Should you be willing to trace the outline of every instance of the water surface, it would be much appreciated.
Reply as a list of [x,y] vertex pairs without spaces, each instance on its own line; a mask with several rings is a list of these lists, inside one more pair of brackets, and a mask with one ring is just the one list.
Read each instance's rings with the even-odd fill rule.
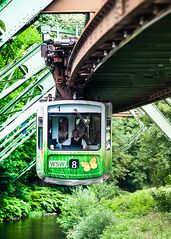
[[51,239],[65,239],[65,237],[56,221],[56,216],[48,215],[49,216],[36,217],[18,221],[19,222],[0,223],[0,239]]

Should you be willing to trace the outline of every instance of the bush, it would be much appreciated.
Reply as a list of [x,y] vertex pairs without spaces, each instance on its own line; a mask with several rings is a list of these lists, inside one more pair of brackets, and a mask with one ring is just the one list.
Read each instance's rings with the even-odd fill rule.
[[54,189],[50,188],[44,188],[38,187],[34,190],[36,191],[32,191],[28,188],[25,188],[25,192],[21,196],[26,199],[25,200],[25,201],[21,199],[14,197],[15,196],[7,197],[1,196],[0,201],[0,221],[3,221],[18,220],[22,218],[27,216],[34,211],[44,213],[60,212],[61,201],[63,200],[64,196],[58,191]]
[[94,193],[89,190],[80,188],[78,188],[74,190],[72,196],[69,196],[63,200],[61,209],[62,213],[57,219],[57,220],[61,225],[63,229],[67,230],[71,229],[76,225],[77,225],[82,218],[88,215],[93,209],[96,205],[97,201],[97,199]]
[[114,222],[113,212],[110,210],[102,206],[97,206],[92,210],[90,214],[83,218],[81,220],[75,227],[74,225],[74,229],[69,231],[69,233],[67,237],[69,239],[99,239],[105,228]]
[[39,188],[35,191],[31,193],[31,198],[32,200],[30,204],[32,209],[32,210],[37,211],[42,211],[42,210],[48,213],[56,212],[60,212],[61,200],[65,197],[59,192],[54,190],[54,189],[49,188],[45,187],[47,188]]
[[117,196],[121,194],[123,192],[117,187],[119,186],[117,186],[113,183],[107,184],[109,183],[105,183],[101,184],[95,184],[88,187],[89,190],[93,192],[96,196],[98,200],[105,199],[112,199]]
[[161,187],[157,189],[153,189],[151,192],[152,195],[155,200],[157,205],[159,209],[159,210],[164,211],[171,212],[171,187]]
[[117,220],[117,223],[113,224],[112,227],[108,226],[104,231],[100,238],[101,239],[167,239],[171,238],[171,235],[170,222],[165,216],[155,213],[150,213],[149,215],[134,219],[123,219]]
[[116,213],[119,217],[123,217],[122,216],[131,218],[142,215],[145,215],[153,210],[155,206],[155,201],[148,190],[142,190],[134,193],[128,193],[124,195],[120,196],[113,200],[107,201],[105,202],[104,200],[105,205],[109,207],[115,211],[115,215]]
[[0,213],[1,220],[5,221],[18,220],[24,217],[28,216],[30,209],[30,208],[29,204],[21,200],[14,197],[8,198],[10,197],[6,197],[1,200],[1,205],[2,205]]

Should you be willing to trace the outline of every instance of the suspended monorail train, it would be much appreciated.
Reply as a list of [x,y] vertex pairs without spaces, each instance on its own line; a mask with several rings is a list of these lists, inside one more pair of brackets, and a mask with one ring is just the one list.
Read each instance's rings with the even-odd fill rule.
[[106,103],[82,100],[61,100],[57,101],[51,101],[40,103],[37,114],[37,161],[36,166],[38,175],[44,182],[61,185],[85,185],[95,183],[102,182],[109,177],[111,170],[112,158],[111,127],[112,107],[111,103]]

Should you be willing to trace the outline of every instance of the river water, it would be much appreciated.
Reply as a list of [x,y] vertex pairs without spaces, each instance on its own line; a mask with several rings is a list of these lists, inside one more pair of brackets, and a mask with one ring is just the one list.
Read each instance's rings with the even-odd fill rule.
[[48,215],[49,216],[36,217],[18,221],[19,222],[0,223],[0,239],[65,239],[65,237],[56,221],[56,216]]

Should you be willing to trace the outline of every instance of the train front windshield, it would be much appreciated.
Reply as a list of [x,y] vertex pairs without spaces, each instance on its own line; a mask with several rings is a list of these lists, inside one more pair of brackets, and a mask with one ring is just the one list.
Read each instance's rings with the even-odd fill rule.
[[63,150],[61,151],[70,150],[74,151],[83,150],[99,150],[101,147],[101,113],[63,113],[65,114],[59,113],[53,113],[49,112],[48,115],[48,145],[49,149],[54,150]]

